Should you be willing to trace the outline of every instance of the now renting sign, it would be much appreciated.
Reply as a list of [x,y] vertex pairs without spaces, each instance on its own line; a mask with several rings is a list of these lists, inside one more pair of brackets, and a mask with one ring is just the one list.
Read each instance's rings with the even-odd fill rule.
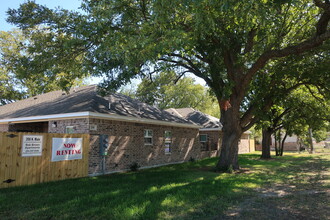
[[50,160],[54,162],[58,161],[73,160],[82,159],[82,138],[52,138],[52,160]]

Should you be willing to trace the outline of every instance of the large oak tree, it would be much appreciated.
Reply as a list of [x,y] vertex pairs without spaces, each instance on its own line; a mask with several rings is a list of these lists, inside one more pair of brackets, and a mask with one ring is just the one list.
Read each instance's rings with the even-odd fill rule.
[[[173,70],[179,73],[189,72],[205,80],[216,96],[221,108],[221,120],[223,124],[223,138],[220,158],[217,166],[218,170],[238,169],[238,141],[243,132],[250,128],[258,119],[254,105],[244,102],[245,97],[254,78],[265,66],[271,60],[305,52],[319,46],[330,37],[329,25],[330,15],[330,4],[328,0],[301,1],[293,0],[253,0],[249,1],[233,0],[181,0],[84,0],[81,8],[86,12],[81,14],[64,10],[52,10],[32,2],[25,3],[16,10],[9,10],[9,21],[26,30],[36,25],[41,25],[50,36],[33,47],[41,55],[46,48],[57,56],[53,59],[47,62],[55,66],[59,63],[56,59],[63,61],[83,56],[83,69],[95,75],[103,75],[105,80],[102,86],[114,88],[126,83],[132,78],[165,70]],[[271,107],[265,102],[262,109],[266,110]]]

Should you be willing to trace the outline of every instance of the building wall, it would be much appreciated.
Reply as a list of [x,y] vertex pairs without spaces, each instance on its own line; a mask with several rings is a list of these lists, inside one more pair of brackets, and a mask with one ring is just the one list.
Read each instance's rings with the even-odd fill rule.
[[[7,125],[7,131],[12,132],[33,132],[48,133],[48,122],[30,122],[32,123],[27,123],[11,124]],[[1,130],[1,126],[0,128]]]
[[[210,146],[215,145],[217,145],[217,149],[219,149],[215,153],[219,154],[222,142],[222,132],[216,131],[200,131],[200,134],[207,134],[209,138],[209,142]],[[239,154],[248,153],[250,152],[250,147],[249,134],[243,134],[240,140],[239,145]]]
[[[217,151],[209,152],[202,152],[200,146],[198,134],[199,130],[196,128],[186,128],[170,126],[156,125],[137,123],[117,121],[101,119],[72,119],[68,120],[59,120],[49,121],[49,133],[65,133],[66,126],[74,126],[74,133],[90,133],[89,168],[89,174],[109,173],[110,172],[125,170],[129,169],[132,164],[136,163],[140,166],[145,167],[187,161],[191,159],[200,159],[217,155]],[[100,156],[100,134],[109,135],[109,146],[106,156]],[[165,153],[165,140],[164,135],[165,131],[171,131],[172,137],[171,154]],[[144,145],[144,129],[151,129],[153,132],[153,143],[150,145]],[[56,126],[52,126],[55,122]]]
[[7,124],[0,124],[0,132],[5,132],[9,131],[9,125]]
[[[220,131],[215,131],[201,132],[200,134],[208,134],[210,147],[207,151],[202,151],[201,144],[199,138],[199,128],[186,128],[171,126],[156,125],[128,122],[100,119],[85,118],[78,119],[54,120],[45,123],[36,123],[14,124],[16,129],[20,129],[27,128],[36,130],[41,129],[46,130],[50,133],[65,133],[68,126],[73,127],[73,133],[85,133],[90,134],[89,163],[89,175],[125,170],[129,169],[135,163],[142,167],[146,167],[187,161],[191,159],[200,159],[210,157],[218,156],[221,144]],[[100,134],[109,135],[109,146],[106,156],[101,156],[100,151]],[[165,153],[165,131],[171,131],[172,135],[171,153]],[[153,132],[153,142],[150,146],[144,143],[144,129],[151,129]],[[239,146],[239,153],[249,152],[249,145],[245,143],[249,140],[243,138]]]
[[[199,131],[199,134],[206,134],[208,137],[207,142],[208,146],[208,150],[206,151],[201,151],[201,154],[206,155],[207,155],[210,157],[212,157],[219,156],[220,152],[221,142],[220,132],[218,131]],[[199,142],[200,147],[202,144]],[[199,139],[197,140],[199,141]]]
[[248,153],[250,152],[250,143],[249,134],[243,134],[241,137],[239,144],[239,152],[238,152],[239,154]]
[[[191,159],[200,159],[209,155],[202,155],[198,143],[198,129],[186,128],[135,123],[97,119],[90,119],[90,124],[97,125],[97,131],[90,131],[91,136],[90,165],[89,173],[93,174],[102,172],[102,160],[103,156],[100,156],[99,149],[99,134],[105,134],[109,135],[109,142],[108,155],[104,156],[105,164],[105,173],[115,171],[129,169],[132,164],[136,163],[142,167],[187,161]],[[171,153],[169,154],[165,153],[165,140],[164,135],[165,131],[172,131],[172,138]],[[153,143],[150,145],[144,145],[144,129],[151,129],[153,132]]]
[[49,133],[66,133],[66,127],[69,126],[73,126],[74,130],[74,133],[89,133],[89,120],[91,119],[85,118],[79,118],[81,119],[76,119],[58,120],[53,120],[49,121],[48,128]]

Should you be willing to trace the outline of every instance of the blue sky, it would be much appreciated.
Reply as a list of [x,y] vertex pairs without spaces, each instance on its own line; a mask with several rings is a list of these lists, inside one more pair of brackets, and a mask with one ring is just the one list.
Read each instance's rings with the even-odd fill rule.
[[[18,8],[20,4],[27,2],[26,0],[0,0],[0,31],[7,31],[15,27],[7,23],[6,20],[7,17],[6,12],[9,8]],[[43,5],[45,5],[50,8],[60,7],[65,9],[78,10],[81,4],[81,0],[35,0],[36,3]]]

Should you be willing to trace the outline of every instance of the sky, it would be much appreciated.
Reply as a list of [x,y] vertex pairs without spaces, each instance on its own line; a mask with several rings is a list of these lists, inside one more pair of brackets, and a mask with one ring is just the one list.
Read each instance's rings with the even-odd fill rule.
[[[10,8],[16,9],[18,8],[20,4],[27,2],[27,0],[0,0],[0,31],[8,31],[13,28],[15,28],[16,27],[6,22],[7,14],[6,16],[6,11]],[[59,6],[60,7],[66,9],[75,10],[79,10],[79,8],[81,4],[81,0],[35,0],[36,3],[43,5],[45,5],[50,8],[55,8]]]

